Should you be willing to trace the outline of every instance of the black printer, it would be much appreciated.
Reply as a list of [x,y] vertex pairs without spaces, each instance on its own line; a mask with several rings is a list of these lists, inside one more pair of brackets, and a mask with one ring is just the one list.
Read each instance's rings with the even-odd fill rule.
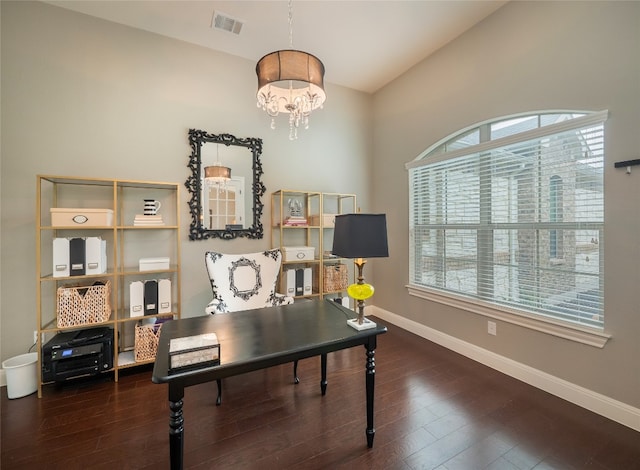
[[60,332],[43,346],[42,357],[42,376],[43,382],[59,382],[71,378],[87,375],[94,375],[113,369],[113,348],[114,334],[113,329],[106,327],[99,327],[79,330]]

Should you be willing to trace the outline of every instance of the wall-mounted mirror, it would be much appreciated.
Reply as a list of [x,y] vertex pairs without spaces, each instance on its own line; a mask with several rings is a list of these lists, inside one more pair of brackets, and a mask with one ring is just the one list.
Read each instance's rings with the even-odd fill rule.
[[190,241],[211,238],[233,239],[240,237],[259,239],[263,237],[263,227],[260,221],[263,210],[263,204],[261,198],[266,189],[260,178],[263,172],[260,158],[262,150],[262,140],[258,138],[238,138],[229,134],[209,134],[201,130],[189,129],[189,140],[192,151],[188,165],[192,172],[185,184],[191,195],[189,206],[192,219],[189,235]]

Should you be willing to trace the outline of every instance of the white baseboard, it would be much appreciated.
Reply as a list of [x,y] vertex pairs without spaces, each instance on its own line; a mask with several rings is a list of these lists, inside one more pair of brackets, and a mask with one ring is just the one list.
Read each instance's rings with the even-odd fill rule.
[[373,315],[403,329],[411,332],[487,366],[568,401],[640,432],[640,409],[572,383],[544,372],[484,349],[421,324],[375,306],[368,306],[366,315]]

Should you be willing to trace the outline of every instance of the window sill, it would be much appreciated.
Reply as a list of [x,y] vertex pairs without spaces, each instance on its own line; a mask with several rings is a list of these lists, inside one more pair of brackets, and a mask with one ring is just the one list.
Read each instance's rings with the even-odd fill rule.
[[466,298],[449,293],[445,293],[422,287],[407,285],[409,295],[443,304],[519,326],[602,349],[611,336],[596,330],[551,320],[538,318],[506,308],[501,308],[478,300]]

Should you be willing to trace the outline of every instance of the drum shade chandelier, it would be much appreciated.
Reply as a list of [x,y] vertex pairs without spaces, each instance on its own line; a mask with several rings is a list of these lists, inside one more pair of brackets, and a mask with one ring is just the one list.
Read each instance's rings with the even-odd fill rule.
[[326,97],[323,81],[325,69],[323,64],[318,58],[311,54],[293,49],[293,29],[292,2],[289,0],[289,49],[276,51],[266,55],[259,60],[256,66],[256,71],[258,79],[257,106],[267,113],[272,119],[270,128],[275,129],[275,118],[281,113],[289,113],[289,140],[297,140],[297,130],[302,125],[306,130],[309,126],[309,117],[314,110],[322,108]]
[[218,164],[214,164],[213,166],[208,166],[204,168],[205,178],[207,180],[217,182],[223,182],[227,181],[231,179],[231,169],[227,167],[222,166]]
[[204,167],[204,176],[205,180],[218,183],[224,183],[231,179],[231,168],[222,165],[220,161],[219,148],[219,144],[216,144],[216,160],[212,166],[208,166]]

